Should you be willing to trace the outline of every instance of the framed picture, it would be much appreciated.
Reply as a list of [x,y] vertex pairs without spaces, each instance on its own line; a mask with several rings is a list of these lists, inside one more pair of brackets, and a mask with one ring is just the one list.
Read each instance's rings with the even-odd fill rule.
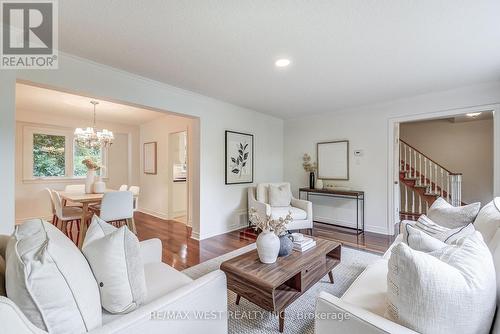
[[253,141],[253,136],[254,135],[231,131],[225,131],[225,184],[236,184],[253,183],[254,148]]
[[317,158],[318,178],[320,179],[335,180],[349,180],[349,144],[348,140],[342,140],[338,141],[324,142],[317,143]]
[[143,150],[143,164],[144,174],[149,174],[156,175],[157,173],[157,142],[147,142],[149,143],[144,143]]

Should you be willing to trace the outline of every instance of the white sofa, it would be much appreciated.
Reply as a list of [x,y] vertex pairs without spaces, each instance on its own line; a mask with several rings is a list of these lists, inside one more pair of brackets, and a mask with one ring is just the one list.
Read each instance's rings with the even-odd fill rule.
[[[383,257],[367,267],[357,278],[340,299],[326,292],[321,292],[317,299],[316,308],[315,333],[320,334],[346,333],[353,334],[389,333],[400,334],[416,334],[416,332],[385,318],[387,285],[388,261],[391,254],[391,248],[403,239],[400,234]],[[492,291],[493,295],[500,292],[499,284],[500,280],[500,251],[495,251],[499,244],[500,238],[496,237],[487,238],[486,235],[492,235],[491,231],[487,233],[481,230],[486,226],[476,226],[477,230],[482,233],[486,243],[493,255],[495,265],[497,272],[497,291]],[[495,203],[497,210],[496,217],[492,217],[491,223],[497,225],[500,218],[500,198],[496,198]],[[500,316],[497,315],[495,322],[492,326],[492,333],[500,334]],[[349,314],[349,319],[339,320],[332,315],[345,314]],[[494,226],[497,231],[500,226]]]
[[[172,333],[195,334],[204,333],[209,334],[228,333],[227,312],[227,287],[225,274],[219,270],[210,273],[198,279],[193,280],[184,274],[161,262],[162,254],[162,247],[160,239],[150,239],[140,243],[142,256],[145,266],[145,272],[148,295],[146,302],[141,307],[130,313],[122,315],[113,315],[103,310],[103,326],[88,332],[94,334],[117,333]],[[22,334],[27,333],[40,334],[46,332],[35,327],[24,315],[14,302],[6,297],[0,296],[0,332]],[[189,319],[167,320],[168,312],[177,312],[181,314],[189,314]],[[5,249],[10,236],[0,236],[0,255],[5,258]],[[203,320],[196,318],[201,316]]]
[[260,216],[270,216],[274,219],[281,217],[285,217],[290,211],[293,221],[288,226],[289,231],[290,230],[308,229],[311,233],[313,226],[312,207],[312,203],[309,201],[297,199],[292,196],[291,205],[287,207],[273,207],[269,204],[268,193],[269,185],[287,186],[291,194],[290,183],[260,183],[255,187],[248,187],[248,209],[254,208]]

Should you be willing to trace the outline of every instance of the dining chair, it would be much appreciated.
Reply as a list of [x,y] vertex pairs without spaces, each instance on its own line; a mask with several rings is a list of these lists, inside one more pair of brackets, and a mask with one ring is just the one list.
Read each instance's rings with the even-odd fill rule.
[[100,208],[100,218],[113,225],[119,227],[125,223],[132,232],[136,234],[136,230],[134,218],[133,203],[133,195],[131,191],[116,191],[114,192],[106,192],[103,196]]
[[[64,191],[67,193],[85,193],[85,184],[75,184],[71,185],[66,185]],[[63,200],[63,206],[74,207],[82,207],[82,204],[69,201]]]
[[57,227],[56,218],[57,218],[56,214],[55,205],[54,199],[52,194],[52,190],[48,188],[45,188],[45,189],[49,196],[51,208],[52,218],[51,223]]
[[140,187],[138,186],[130,186],[129,191],[134,195],[133,204],[133,210],[136,211],[137,211],[138,207],[139,195],[140,191]]
[[119,187],[119,191],[127,191],[128,187],[128,186],[129,185],[123,184]]
[[[54,204],[56,217],[56,221],[55,226],[61,221],[61,228],[62,232],[70,238],[75,244],[78,242],[81,228],[81,219],[83,212],[81,208],[75,207],[66,207],[62,205],[62,200],[58,192],[52,189],[51,192]],[[76,239],[73,238],[73,229],[75,223],[76,225]]]

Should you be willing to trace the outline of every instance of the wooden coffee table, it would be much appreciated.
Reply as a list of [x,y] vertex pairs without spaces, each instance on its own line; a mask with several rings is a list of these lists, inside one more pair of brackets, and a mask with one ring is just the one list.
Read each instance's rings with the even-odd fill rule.
[[256,250],[245,253],[222,263],[220,269],[226,272],[228,289],[237,294],[236,304],[238,305],[241,297],[245,298],[260,307],[271,312],[277,312],[279,316],[279,331],[283,333],[286,307],[294,301],[328,273],[332,285],[334,283],[332,269],[341,262],[341,244],[329,240],[313,237],[318,242],[316,246],[304,252],[293,251],[288,257],[279,257],[274,264],[261,264]]

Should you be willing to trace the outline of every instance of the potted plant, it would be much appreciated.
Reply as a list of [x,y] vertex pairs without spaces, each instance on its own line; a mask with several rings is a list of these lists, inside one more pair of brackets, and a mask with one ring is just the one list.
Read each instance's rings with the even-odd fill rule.
[[93,191],[93,185],[95,181],[96,175],[96,173],[101,167],[95,162],[90,158],[87,158],[82,161],[82,164],[86,166],[87,170],[87,174],[85,184],[85,192],[88,193],[92,193]]
[[312,160],[309,154],[305,153],[303,156],[303,163],[302,165],[305,171],[309,173],[309,188],[314,190],[315,186],[315,173],[317,169],[317,165],[316,162],[312,162],[311,160]]
[[259,258],[262,263],[274,263],[282,250],[282,256],[289,255],[293,247],[292,241],[288,237],[286,225],[293,220],[290,213],[285,218],[273,219],[269,216],[261,217],[254,208],[250,208],[250,215],[249,219],[254,229],[261,231],[256,241]]

